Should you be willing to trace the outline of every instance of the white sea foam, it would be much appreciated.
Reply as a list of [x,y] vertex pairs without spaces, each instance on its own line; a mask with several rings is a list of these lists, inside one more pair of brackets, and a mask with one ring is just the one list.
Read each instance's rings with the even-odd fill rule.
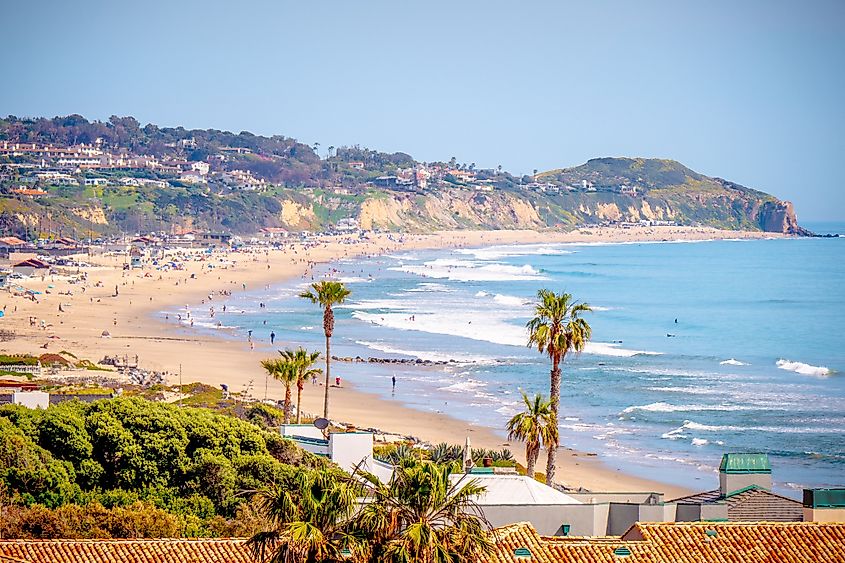
[[399,260],[403,260],[416,261],[420,259],[416,254],[410,253],[403,253],[405,254],[387,255],[389,258],[393,258]]
[[685,387],[651,387],[647,389],[651,391],[662,392],[679,393],[695,395],[708,395],[723,394],[717,390],[698,387],[691,387],[687,386]]
[[482,291],[478,291],[474,296],[477,298],[480,298],[489,296],[492,295],[488,292],[481,290]]
[[367,279],[359,277],[351,276],[345,277],[340,277],[337,281],[348,284],[359,283],[369,282],[373,281],[372,278]]
[[700,447],[706,445],[710,442],[706,439],[696,438],[692,438],[691,445]]
[[738,430],[742,428],[736,426],[712,425],[708,425],[702,424],[687,420],[682,426],[682,428],[691,430],[704,431],[710,431],[714,432],[728,430]]
[[481,263],[473,261],[450,259],[439,259],[419,265],[405,265],[388,268],[389,270],[409,273],[425,277],[439,279],[447,279],[453,281],[521,281],[544,280],[549,279],[529,264],[521,266],[493,263]]
[[574,253],[572,251],[561,248],[560,245],[538,244],[530,244],[526,245],[510,245],[494,246],[482,248],[458,249],[456,252],[467,255],[471,255],[478,260],[499,260],[503,258],[536,255],[562,255]]
[[407,290],[407,292],[415,292],[452,293],[456,291],[455,289],[449,287],[439,283],[429,282],[422,282],[417,285],[417,287]]
[[634,350],[621,348],[619,344],[614,343],[588,342],[585,347],[584,353],[598,355],[617,357],[631,357],[639,355],[661,355],[661,352],[657,352],[641,350]]
[[829,375],[832,373],[829,368],[821,366],[814,366],[809,364],[782,359],[779,359],[776,363],[777,367],[781,369],[795,372],[804,375],[820,377],[824,377]]
[[746,363],[742,362],[732,358],[730,359],[719,362],[721,366],[722,365],[744,366],[749,365]]
[[529,302],[525,299],[520,297],[508,295],[500,294],[496,294],[493,298],[494,302],[503,305],[512,306],[516,306],[520,307],[524,306]]
[[439,387],[438,390],[458,393],[462,393],[475,390],[486,386],[486,384],[482,382],[473,380],[457,382],[447,386]]
[[595,312],[601,312],[615,310],[615,308],[613,307],[609,307],[590,305],[590,308]]
[[387,353],[407,356],[430,361],[448,361],[453,360],[458,363],[467,363],[491,365],[498,362],[495,358],[484,356],[455,353],[448,353],[432,351],[424,351],[401,349],[382,342],[362,341],[356,341],[356,343],[371,349]]
[[408,300],[390,299],[373,299],[371,300],[364,300],[345,303],[339,305],[335,305],[335,309],[362,309],[367,310],[382,309],[402,311],[403,310],[407,311],[410,310]]
[[723,404],[717,405],[688,404],[682,405],[675,405],[663,402],[657,402],[644,405],[640,405],[630,406],[624,409],[621,413],[631,413],[639,411],[652,412],[662,412],[666,413],[679,412],[710,411],[731,411],[756,410],[755,407],[751,407],[743,405],[727,405]]
[[841,434],[845,433],[845,429],[832,427],[828,428],[792,426],[747,426],[725,425],[713,425],[703,424],[688,420],[685,420],[681,426],[664,434],[663,437],[672,436],[683,436],[687,431],[704,432],[761,432],[779,434]]
[[[513,317],[505,312],[491,312],[465,313],[459,316],[452,311],[433,313],[415,313],[413,321],[407,314],[394,312],[378,313],[357,310],[352,313],[353,318],[369,323],[400,330],[409,330],[460,337],[503,345],[524,347],[527,341],[527,332],[524,326],[515,325],[508,322]],[[613,343],[590,342],[586,346],[584,353],[616,357],[630,357],[638,355],[659,355],[659,352],[624,349]]]

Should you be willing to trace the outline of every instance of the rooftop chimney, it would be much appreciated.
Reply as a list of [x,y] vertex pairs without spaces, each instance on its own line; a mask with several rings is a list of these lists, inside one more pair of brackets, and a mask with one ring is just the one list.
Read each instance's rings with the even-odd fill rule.
[[728,453],[723,455],[719,468],[720,480],[720,493],[723,498],[735,492],[753,486],[770,490],[772,486],[771,468],[767,454],[761,453]]

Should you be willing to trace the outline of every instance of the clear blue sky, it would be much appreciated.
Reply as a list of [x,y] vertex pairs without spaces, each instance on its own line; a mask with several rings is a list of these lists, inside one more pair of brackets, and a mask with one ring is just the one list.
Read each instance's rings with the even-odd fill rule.
[[457,158],[484,167],[502,166],[517,173],[574,165],[596,156],[672,157],[705,174],[720,176],[794,201],[801,220],[845,219],[845,198],[841,184],[845,137],[845,1],[620,1],[582,0],[578,2],[420,1],[153,1],[8,1],[0,2],[0,21],[4,22],[0,115],[49,116],[79,113],[91,119],[107,119],[111,114],[134,115],[143,123],[288,135],[324,147],[358,144],[382,150],[407,152],[422,160]]

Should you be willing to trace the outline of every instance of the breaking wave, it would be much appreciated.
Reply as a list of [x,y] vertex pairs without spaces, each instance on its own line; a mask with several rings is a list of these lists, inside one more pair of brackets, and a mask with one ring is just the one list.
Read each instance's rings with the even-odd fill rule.
[[832,372],[829,368],[821,366],[814,366],[809,364],[782,359],[780,359],[776,362],[776,366],[781,369],[795,372],[804,375],[820,377],[831,375]]

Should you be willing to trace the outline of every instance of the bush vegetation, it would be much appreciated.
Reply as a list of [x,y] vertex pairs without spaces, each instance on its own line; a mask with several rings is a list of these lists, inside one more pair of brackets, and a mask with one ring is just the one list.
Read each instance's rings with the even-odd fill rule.
[[40,411],[12,405],[0,406],[0,537],[149,537],[166,535],[207,536],[236,532],[251,533],[250,523],[255,521],[247,492],[287,481],[300,468],[339,472],[325,460],[306,452],[267,428],[275,424],[277,414],[271,407],[253,406],[243,413],[256,423],[202,409],[149,401],[136,397],[125,397],[86,403],[72,400]]

